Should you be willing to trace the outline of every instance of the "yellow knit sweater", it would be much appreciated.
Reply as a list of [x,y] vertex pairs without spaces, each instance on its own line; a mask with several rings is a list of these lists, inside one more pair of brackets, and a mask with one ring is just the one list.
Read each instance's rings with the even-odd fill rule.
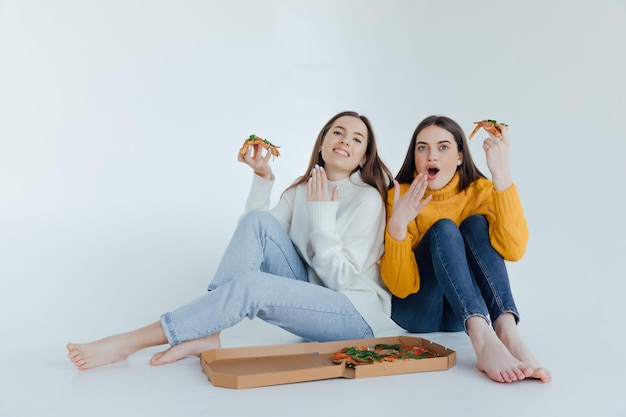
[[[523,256],[528,239],[528,229],[517,190],[514,184],[505,191],[499,192],[495,190],[491,181],[483,178],[476,180],[464,191],[458,193],[459,176],[458,172],[444,188],[435,191],[427,190],[425,197],[431,193],[433,197],[414,220],[407,225],[407,236],[404,241],[396,241],[385,231],[385,250],[381,262],[381,277],[393,295],[403,298],[418,291],[420,287],[420,279],[418,267],[413,251],[429,228],[439,219],[448,218],[458,225],[469,216],[476,214],[483,214],[488,221],[491,244],[504,259],[510,261],[517,261]],[[394,197],[394,188],[388,190],[387,209],[387,222],[391,216]],[[405,193],[410,184],[400,184],[401,196]]]

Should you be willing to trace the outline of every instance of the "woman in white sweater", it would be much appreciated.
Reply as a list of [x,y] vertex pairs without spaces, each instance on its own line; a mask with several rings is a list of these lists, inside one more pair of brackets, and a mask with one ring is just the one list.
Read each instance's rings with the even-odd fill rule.
[[68,343],[68,356],[78,369],[88,369],[126,359],[131,354],[148,347],[169,344],[169,349],[153,355],[151,365],[161,365],[220,346],[219,332],[246,318],[258,317],[307,340],[322,341],[375,337],[377,331],[390,323],[390,296],[380,278],[379,261],[382,255],[385,223],[385,198],[392,175],[378,155],[375,138],[369,120],[356,112],[342,112],[330,119],[321,130],[314,145],[310,162],[305,174],[284,191],[277,205],[270,210],[270,196],[274,179],[269,163],[271,154],[254,145],[237,158],[254,170],[253,183],[246,204],[246,212],[240,221],[206,294],[174,311],[163,314],[159,320],[145,327],[84,344]]

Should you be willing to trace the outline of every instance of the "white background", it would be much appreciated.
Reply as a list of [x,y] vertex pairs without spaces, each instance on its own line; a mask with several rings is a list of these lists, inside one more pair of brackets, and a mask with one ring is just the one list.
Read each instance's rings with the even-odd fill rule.
[[[76,372],[65,358],[65,343],[87,341],[144,325],[204,292],[244,206],[251,179],[251,169],[235,160],[241,142],[253,132],[281,146],[282,156],[272,162],[277,181],[274,197],[305,170],[317,132],[330,117],[341,110],[356,110],[372,120],[382,158],[395,175],[417,122],[433,113],[453,117],[470,133],[475,120],[495,118],[511,125],[511,168],[522,199],[531,234],[525,259],[508,267],[522,317],[520,327],[539,359],[553,371],[555,380],[549,388],[536,385],[553,411],[590,393],[594,410],[606,406],[606,415],[626,415],[623,355],[624,245],[625,222],[623,213],[626,94],[626,4],[625,0],[577,1],[373,1],[369,0],[75,1],[0,0],[0,263],[1,375],[4,388],[14,387],[15,378],[31,383],[35,367],[21,368],[45,352],[46,362],[63,375]],[[73,387],[62,391],[69,400],[43,400],[34,404],[5,390],[0,396],[0,415],[28,415],[29,407],[46,414],[67,413]],[[247,329],[224,343],[235,345],[280,342],[289,337],[276,332],[277,339],[246,338]],[[471,143],[472,154],[486,174],[480,134]],[[479,393],[497,399],[498,384],[488,382]],[[471,371],[472,351],[462,344],[459,348]],[[594,349],[591,354],[577,352],[580,345]],[[583,409],[572,405],[569,416]],[[472,373],[468,381],[483,380]],[[595,405],[593,395],[603,396]]]

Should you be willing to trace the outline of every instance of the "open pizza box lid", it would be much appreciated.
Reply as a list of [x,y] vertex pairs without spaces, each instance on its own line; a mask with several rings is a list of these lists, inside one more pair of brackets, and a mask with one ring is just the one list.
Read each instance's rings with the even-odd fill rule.
[[[231,388],[248,388],[336,378],[359,378],[442,370],[448,370],[456,364],[456,352],[443,346],[420,337],[402,336],[327,342],[315,342],[251,347],[214,349],[202,353],[200,358],[202,369],[214,386]],[[438,357],[366,364],[353,367],[334,363],[332,359],[333,354],[346,347],[357,346],[373,347],[377,344],[402,344],[427,348],[437,353]]]

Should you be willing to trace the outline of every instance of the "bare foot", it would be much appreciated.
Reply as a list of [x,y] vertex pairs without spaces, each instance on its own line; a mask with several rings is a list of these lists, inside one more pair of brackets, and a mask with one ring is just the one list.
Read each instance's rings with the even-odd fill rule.
[[130,355],[146,347],[162,345],[168,343],[159,320],[149,325],[133,331],[104,338],[91,343],[81,344],[67,343],[68,357],[78,369],[83,370],[90,369],[124,360]]
[[150,361],[150,364],[156,366],[174,362],[189,356],[200,356],[201,353],[208,350],[221,347],[220,334],[217,333],[198,339],[191,340],[183,342],[177,345],[173,346],[166,350],[161,352],[155,353]]
[[549,370],[542,367],[532,354],[529,348],[518,338],[504,338],[503,342],[512,355],[530,367],[533,370],[526,377],[537,379],[545,383],[551,382],[552,376]]
[[499,382],[513,382],[521,380],[532,375],[533,369],[520,360],[515,357],[511,353],[484,319],[479,317],[473,317],[467,320],[468,330],[477,358],[477,365],[478,369],[484,372],[493,380]]
[[532,369],[528,366],[513,356],[499,339],[494,334],[494,338],[488,337],[480,347],[475,348],[478,361],[478,369],[486,373],[492,379],[498,382],[512,382],[524,379],[532,375]]
[[503,316],[497,321],[495,326],[497,335],[512,355],[532,369],[526,376],[529,378],[537,379],[545,383],[551,382],[552,376],[549,370],[541,366],[530,350],[521,339],[517,326],[513,319],[513,325],[507,317]]
[[68,357],[78,369],[82,370],[91,369],[100,366],[105,365],[124,360],[134,351],[126,347],[123,335],[118,335],[105,338],[94,342],[83,344],[79,344],[67,343]]

